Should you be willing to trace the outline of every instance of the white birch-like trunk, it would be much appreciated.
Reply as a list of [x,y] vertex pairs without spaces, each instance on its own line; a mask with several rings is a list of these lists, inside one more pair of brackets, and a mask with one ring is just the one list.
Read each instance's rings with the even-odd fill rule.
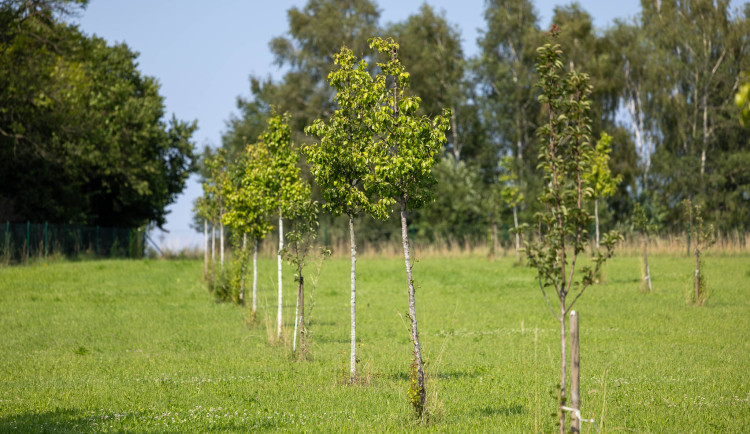
[[258,244],[258,240],[257,237],[254,241],[253,264],[253,277],[252,300],[252,313],[254,318],[257,308],[257,266]]
[[203,276],[206,281],[208,274],[208,266],[209,248],[208,225],[207,220],[204,220],[204,267]]
[[243,233],[243,240],[241,258],[242,263],[241,266],[240,293],[239,291],[239,304],[244,305],[245,284],[246,268],[247,241],[247,233]]
[[279,210],[279,247],[277,255],[278,292],[277,324],[277,339],[281,339],[282,327],[282,312],[283,302],[282,279],[282,251],[284,247],[283,230],[283,219],[281,214],[281,210]]
[[645,233],[642,234],[643,252],[645,274],[645,279],[648,284],[648,289],[650,293],[652,291],[652,287],[648,262],[647,255],[647,240],[646,235]]
[[411,323],[411,335],[413,343],[414,362],[416,363],[417,371],[417,385],[419,394],[421,409],[423,410],[425,405],[426,395],[424,379],[424,369],[417,324],[415,300],[415,293],[410,254],[406,213],[406,206],[405,201],[402,201],[400,214],[401,220],[402,241],[408,286],[409,312]]
[[350,296],[350,317],[351,321],[350,328],[351,337],[350,346],[350,382],[354,382],[356,379],[357,370],[356,345],[356,247],[353,217],[349,215],[349,223],[351,255],[350,287],[351,291]]
[[211,245],[211,284],[213,285],[214,281],[215,269],[215,264],[216,242],[216,228],[212,224]]
[[[224,267],[224,227],[223,220],[220,216],[220,269],[223,275]],[[223,209],[222,207],[221,216],[223,216]]]
[[597,250],[600,249],[600,236],[599,223],[598,202],[598,198],[596,198],[594,202],[595,206],[595,238],[596,246]]
[[298,290],[297,297],[295,307],[294,325],[293,336],[293,342],[292,353],[295,354],[296,352],[297,341],[298,325],[299,317],[300,299],[300,295]]
[[514,225],[515,231],[515,240],[516,260],[517,264],[521,264],[520,251],[520,239],[518,219],[517,212],[517,205],[514,205],[513,208]]

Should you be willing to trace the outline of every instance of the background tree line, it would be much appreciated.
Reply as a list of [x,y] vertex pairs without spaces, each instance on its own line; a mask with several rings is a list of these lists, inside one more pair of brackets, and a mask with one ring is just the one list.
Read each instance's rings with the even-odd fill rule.
[[197,123],[165,118],[164,102],[156,78],[142,75],[138,69],[137,54],[124,44],[109,45],[101,38],[86,35],[66,20],[86,6],[87,0],[3,0],[0,4],[0,220],[85,224],[91,226],[136,227],[151,223],[161,226],[165,223],[166,208],[183,190],[189,173],[196,169],[196,155],[191,138]]
[[[542,187],[540,178],[535,175],[539,151],[535,135],[544,112],[537,99],[536,47],[542,45],[544,33],[531,0],[486,0],[483,27],[480,31],[477,56],[466,56],[462,49],[460,29],[426,3],[405,21],[380,26],[378,4],[369,0],[311,0],[303,7],[288,10],[288,30],[268,43],[284,73],[278,78],[250,76],[250,96],[237,98],[238,114],[230,116],[221,146],[230,156],[237,156],[260,135],[272,110],[289,113],[293,140],[299,144],[315,141],[302,130],[315,119],[329,117],[336,108],[331,90],[326,81],[335,54],[343,45],[364,56],[370,66],[377,62],[367,50],[367,40],[374,35],[393,37],[400,43],[400,57],[411,74],[412,92],[422,98],[420,114],[435,116],[443,106],[452,110],[441,161],[432,169],[437,181],[434,204],[409,215],[414,234],[427,240],[449,236],[456,240],[479,240],[498,232],[496,226],[514,227],[514,210],[519,221],[528,223],[541,206],[534,199]],[[591,77],[592,137],[610,136],[611,178],[617,182],[599,195],[598,208],[603,227],[630,226],[635,203],[641,204],[649,221],[663,232],[684,231],[686,222],[679,204],[686,198],[703,205],[707,219],[722,231],[747,230],[750,220],[750,130],[740,124],[734,97],[742,83],[742,71],[750,68],[750,4],[742,10],[731,10],[728,1],[642,1],[641,13],[633,21],[618,21],[604,29],[594,29],[592,17],[577,3],[556,7],[551,21],[560,27],[559,43],[567,55],[568,67],[587,71]],[[397,238],[393,223],[362,217],[361,237],[367,241]],[[498,193],[513,183],[516,201],[501,198]],[[333,217],[321,215],[323,227],[346,227],[329,220]],[[313,197],[321,198],[314,186]]]

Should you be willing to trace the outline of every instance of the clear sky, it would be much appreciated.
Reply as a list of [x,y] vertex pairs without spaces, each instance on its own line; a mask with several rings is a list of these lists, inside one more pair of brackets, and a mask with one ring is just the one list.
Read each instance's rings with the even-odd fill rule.
[[[193,139],[201,149],[204,144],[219,146],[226,121],[235,110],[235,102],[238,95],[249,95],[249,75],[280,77],[281,73],[273,64],[268,45],[271,38],[286,33],[287,27],[286,11],[293,6],[303,8],[307,0],[227,0],[207,1],[185,0],[92,0],[87,8],[76,21],[85,33],[98,35],[111,43],[124,42],[139,53],[139,69],[143,74],[157,77],[161,84],[161,94],[165,97],[167,118],[173,113],[181,120],[197,120],[199,128]],[[185,191],[169,209],[166,227],[170,234],[151,234],[156,242],[173,249],[201,245],[203,237],[190,229],[192,201],[202,193],[196,179],[192,176]],[[444,11],[449,21],[461,30],[464,51],[468,56],[476,53],[477,29],[484,28],[483,12],[484,2],[480,0],[427,0],[435,9]],[[595,26],[600,29],[606,27],[616,18],[634,18],[640,11],[640,0],[581,0],[580,5],[593,16]],[[419,10],[422,0],[378,0],[381,11],[381,24],[400,21]],[[555,5],[569,2],[550,0],[534,2],[544,28],[549,25]]]

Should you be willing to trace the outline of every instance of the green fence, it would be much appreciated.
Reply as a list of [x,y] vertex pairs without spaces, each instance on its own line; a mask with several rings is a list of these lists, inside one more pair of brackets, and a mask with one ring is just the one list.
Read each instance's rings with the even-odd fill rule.
[[103,257],[124,257],[139,258],[143,256],[145,241],[145,230],[141,229],[118,228],[65,224],[38,223],[24,222],[8,222],[4,223],[1,255],[3,263],[22,263],[34,259],[44,259],[51,255],[58,255],[70,257],[86,256]]

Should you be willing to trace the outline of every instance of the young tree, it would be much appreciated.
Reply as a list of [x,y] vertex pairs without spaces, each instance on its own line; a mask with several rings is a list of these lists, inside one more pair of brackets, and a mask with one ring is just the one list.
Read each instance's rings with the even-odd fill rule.
[[382,72],[376,77],[377,89],[381,92],[377,97],[380,104],[374,118],[378,133],[376,147],[377,153],[375,175],[378,181],[377,186],[381,197],[395,201],[400,208],[401,232],[408,287],[409,311],[414,358],[411,375],[410,400],[418,416],[422,416],[425,404],[424,368],[417,324],[414,283],[410,253],[407,218],[407,210],[418,208],[429,201],[434,181],[432,169],[445,142],[445,132],[449,125],[450,111],[445,109],[442,116],[436,116],[433,120],[416,114],[420,104],[420,97],[408,96],[409,74],[401,63],[398,56],[399,45],[391,39],[372,38],[369,46],[389,57],[387,61],[377,64]]
[[300,344],[300,354],[303,355],[305,350],[306,326],[305,328],[304,277],[303,273],[309,253],[317,236],[318,222],[318,203],[310,200],[310,190],[307,185],[300,193],[298,197],[293,199],[288,218],[292,226],[286,235],[288,244],[284,251],[285,258],[295,267],[295,280],[298,285],[293,338],[292,353],[296,355],[298,336]]
[[642,241],[643,250],[644,270],[645,275],[643,279],[646,282],[649,293],[652,291],[652,286],[650,272],[647,255],[647,241],[649,229],[648,221],[644,209],[637,201],[634,206],[633,217],[633,226],[640,234]]
[[693,290],[689,292],[688,300],[692,303],[698,306],[702,306],[706,304],[708,299],[705,277],[701,270],[701,253],[706,249],[715,243],[715,233],[713,225],[704,223],[702,212],[702,206],[699,204],[693,205],[691,200],[685,199],[682,204],[684,208],[684,212],[691,223],[690,228],[690,235],[693,237],[695,262],[694,279]]
[[520,231],[518,220],[518,214],[517,209],[519,203],[523,202],[524,196],[520,189],[518,173],[514,166],[513,156],[507,156],[501,159],[499,180],[502,186],[501,195],[503,202],[513,210],[515,240],[516,258],[516,263],[520,264],[521,260]]
[[[587,229],[591,218],[587,210],[586,201],[590,195],[590,189],[585,174],[591,171],[594,150],[591,143],[588,95],[591,91],[587,75],[571,71],[564,74],[562,51],[556,41],[558,33],[557,26],[553,26],[549,34],[552,40],[538,49],[537,69],[539,76],[540,102],[546,110],[546,122],[538,130],[541,145],[539,159],[543,175],[544,187],[538,199],[546,208],[537,214],[538,230],[536,243],[526,243],[529,264],[537,269],[540,288],[551,311],[560,324],[561,360],[561,375],[559,401],[560,434],[565,433],[565,414],[562,409],[566,401],[566,318],[571,309],[589,286],[593,284],[600,267],[612,255],[614,245],[620,237],[616,232],[605,235],[602,241],[606,251],[597,250],[592,258],[593,266],[585,266],[576,271],[578,255],[584,252],[588,236]],[[546,287],[552,287],[558,299],[559,309],[556,314],[546,294]],[[572,301],[567,300],[572,291],[578,291]]]
[[305,129],[306,133],[321,138],[319,143],[307,145],[303,149],[312,173],[325,200],[323,207],[335,216],[346,214],[349,218],[349,227],[351,254],[350,285],[351,290],[350,303],[351,331],[350,354],[350,382],[356,381],[356,249],[354,219],[363,213],[382,219],[386,219],[389,202],[385,199],[373,200],[374,188],[373,169],[377,162],[373,146],[375,131],[373,114],[376,109],[380,95],[363,59],[358,62],[351,50],[344,47],[335,57],[335,63],[340,67],[329,74],[329,85],[336,91],[335,100],[338,107],[327,123],[319,119]]
[[277,257],[278,281],[277,339],[281,339],[283,315],[282,261],[282,252],[284,248],[284,239],[283,222],[284,216],[288,214],[295,198],[299,196],[304,188],[299,167],[297,165],[299,161],[299,153],[293,146],[291,140],[291,131],[289,125],[290,116],[288,114],[271,116],[268,120],[268,126],[262,137],[262,142],[269,152],[270,162],[268,168],[273,175],[266,179],[265,187],[267,192],[273,192],[272,200],[278,213],[279,248]]
[[231,188],[227,193],[227,202],[228,210],[224,217],[225,222],[243,234],[243,250],[240,256],[242,261],[242,273],[239,300],[244,304],[244,273],[247,250],[246,237],[248,233],[253,243],[253,275],[252,298],[252,315],[254,319],[257,311],[257,263],[258,243],[273,229],[269,219],[275,209],[273,200],[274,192],[268,190],[269,180],[276,175],[271,172],[271,166],[270,156],[263,142],[246,145],[245,153],[236,165],[231,177],[232,181]]
[[591,171],[585,174],[586,180],[588,184],[593,190],[595,217],[595,240],[596,248],[600,250],[599,210],[599,199],[611,196],[616,192],[617,186],[621,179],[621,176],[613,177],[609,166],[612,137],[605,133],[602,133],[601,138],[597,141],[591,160]]

